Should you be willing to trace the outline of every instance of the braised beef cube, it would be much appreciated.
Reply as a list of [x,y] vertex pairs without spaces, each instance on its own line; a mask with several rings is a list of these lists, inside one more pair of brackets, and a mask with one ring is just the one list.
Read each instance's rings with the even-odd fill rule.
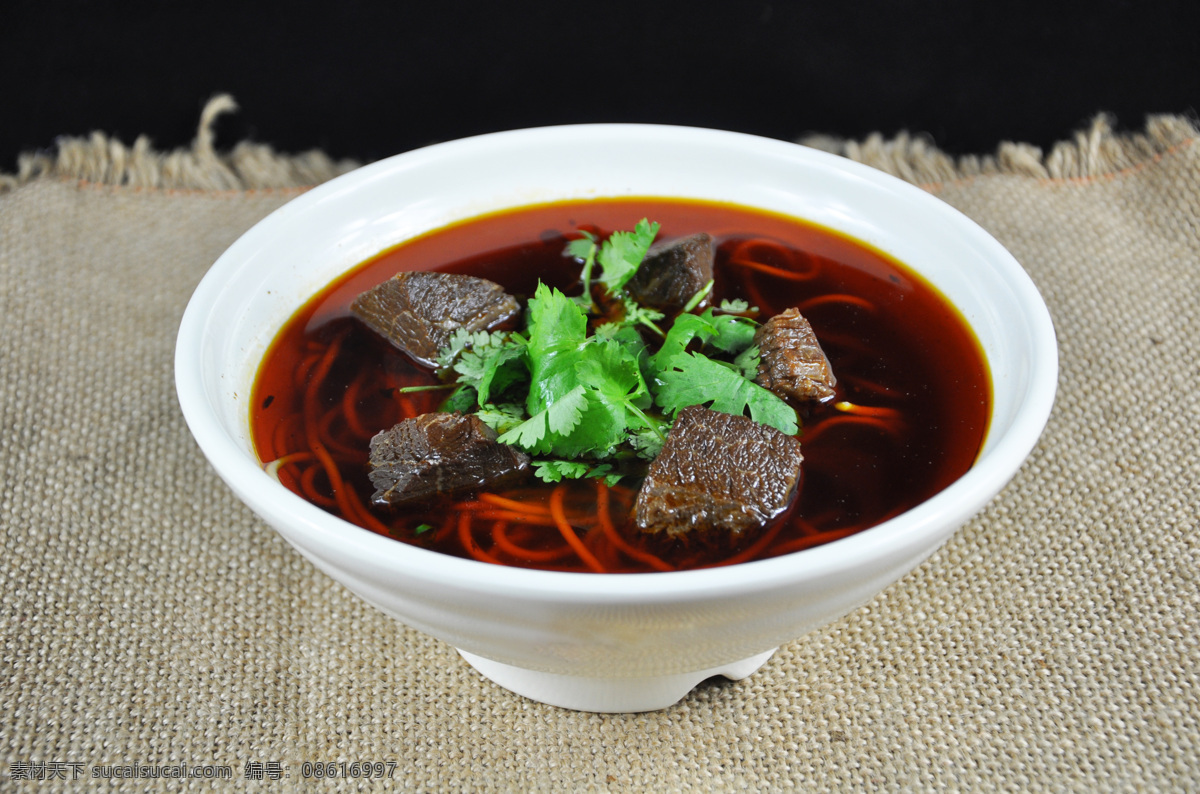
[[497,284],[488,280],[464,275],[421,271],[402,272],[358,296],[351,305],[351,312],[369,327],[425,366],[435,366],[439,350],[445,347],[456,329],[463,328],[468,331],[493,330],[516,316],[520,310],[517,301]]
[[522,479],[529,473],[530,458],[518,449],[498,442],[496,433],[475,416],[456,413],[427,413],[401,422],[373,437],[370,443],[370,480],[377,489],[372,498],[372,503],[393,506],[486,487],[495,487]]
[[676,241],[651,247],[637,272],[627,285],[628,292],[642,304],[668,312],[679,310],[713,278],[713,241],[707,233],[699,233]]
[[760,385],[778,394],[800,400],[826,401],[835,395],[836,380],[829,361],[821,347],[808,321],[794,308],[790,308],[768,320],[755,334],[755,344],[760,348],[760,361],[755,381]]
[[802,457],[798,439],[745,417],[721,413],[697,405],[681,410],[661,452],[653,462],[636,500],[635,517],[638,528],[647,533],[664,533],[673,537],[689,532],[715,530],[737,533],[762,527],[789,507],[798,487]]

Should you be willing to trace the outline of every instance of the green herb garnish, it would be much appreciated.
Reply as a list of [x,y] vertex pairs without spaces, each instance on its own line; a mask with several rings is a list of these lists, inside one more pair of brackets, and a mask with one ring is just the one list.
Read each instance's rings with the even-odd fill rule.
[[615,231],[601,247],[597,258],[602,268],[600,280],[613,295],[618,294],[635,274],[652,243],[660,227],[658,223],[652,223],[642,218],[632,232]]
[[799,431],[796,413],[785,401],[753,382],[759,358],[753,339],[758,323],[737,313],[756,311],[740,300],[694,313],[713,286],[708,283],[663,330],[664,313],[640,304],[624,290],[639,268],[658,231],[659,225],[642,219],[631,232],[617,231],[601,243],[590,232],[569,243],[564,254],[580,261],[582,294],[572,297],[540,283],[526,305],[524,333],[458,331],[437,358],[443,380],[458,387],[443,405],[443,410],[473,411],[499,434],[499,441],[514,445],[534,456],[534,472],[546,483],[585,477],[602,478],[611,485],[638,463],[657,455],[676,414],[686,406],[701,404],[726,413],[743,414],[792,435]]
[[586,463],[556,459],[534,460],[535,472],[539,478],[546,482],[558,482],[564,479],[577,479],[585,477],[605,480],[606,484],[612,485],[619,481],[622,476],[618,473],[613,472],[613,467],[609,464],[590,465]]
[[732,414],[741,414],[748,409],[752,419],[793,436],[799,429],[795,411],[776,395],[745,377],[733,367],[711,359],[699,353],[685,353],[672,359],[670,368],[660,374],[661,385],[655,401],[668,411],[675,413],[690,405],[707,404],[714,410]]

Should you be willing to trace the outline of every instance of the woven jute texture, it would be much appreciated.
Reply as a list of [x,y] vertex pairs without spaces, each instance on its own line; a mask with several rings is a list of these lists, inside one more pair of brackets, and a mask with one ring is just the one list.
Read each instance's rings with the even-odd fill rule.
[[[0,790],[84,790],[108,764],[216,764],[231,767],[232,782],[192,781],[192,788],[301,790],[303,761],[394,761],[393,787],[429,791],[866,790],[1188,790],[1200,782],[1200,652],[1198,394],[1200,323],[1200,144],[1190,122],[1158,117],[1137,134],[1115,135],[1102,120],[1047,155],[1016,145],[989,157],[953,161],[918,139],[813,142],[913,179],[980,223],[1022,261],[1050,305],[1061,347],[1060,392],[1045,435],[1013,482],[927,562],[853,614],[784,646],[756,675],[739,682],[708,682],[668,711],[635,715],[593,715],[540,705],[498,688],[475,673],[448,647],[379,614],[313,568],[235,499],[206,463],[183,423],[172,388],[173,338],[186,301],[208,265],[249,226],[299,192],[287,162],[275,187],[253,185],[226,161],[215,189],[128,168],[128,154],[102,138],[60,144],[91,147],[95,178],[60,157],[8,177],[0,196],[0,729]],[[81,780],[38,784],[7,779],[77,771]],[[179,786],[146,779],[112,782],[128,791]],[[325,178],[340,169],[317,157]],[[287,777],[270,781],[275,762]]]

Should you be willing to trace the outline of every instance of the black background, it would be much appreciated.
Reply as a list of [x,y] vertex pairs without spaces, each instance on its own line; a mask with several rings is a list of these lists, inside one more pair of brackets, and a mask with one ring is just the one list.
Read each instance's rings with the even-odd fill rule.
[[219,148],[246,137],[291,152],[320,147],[333,156],[370,160],[441,140],[516,127],[596,121],[658,122],[730,129],[787,139],[812,131],[859,138],[870,132],[923,132],[952,153],[988,152],[1003,140],[1027,140],[1044,147],[1084,126],[1098,111],[1111,112],[1124,130],[1140,128],[1147,113],[1193,113],[1200,103],[1200,3],[1099,1],[1077,5],[950,2],[679,2],[561,3],[552,7],[497,3],[339,3],[322,6],[266,3],[61,3],[0,0],[0,170],[12,171],[18,152],[52,147],[55,136],[104,131],[129,144],[142,132],[163,150],[190,143],[203,102],[218,92],[232,93],[242,110],[218,124]]

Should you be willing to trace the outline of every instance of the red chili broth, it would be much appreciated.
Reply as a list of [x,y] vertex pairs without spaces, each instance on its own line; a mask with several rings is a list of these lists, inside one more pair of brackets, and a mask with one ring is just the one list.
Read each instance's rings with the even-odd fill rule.
[[[440,229],[386,251],[330,285],[295,314],[269,348],[255,382],[250,420],[255,448],[262,462],[284,459],[275,469],[281,483],[328,511],[381,534],[436,551],[508,565],[559,570],[629,572],[688,569],[771,557],[829,542],[877,524],[932,497],[968,470],[979,453],[991,412],[991,383],[981,348],[957,311],[926,281],[882,253],[832,231],[787,217],[721,203],[641,198],[563,202],[500,212]],[[837,400],[801,411],[803,463],[799,494],[791,509],[762,531],[735,535],[720,533],[670,540],[639,534],[630,519],[638,481],[605,488],[588,479],[560,487],[561,512],[576,539],[567,538],[551,511],[554,487],[533,480],[519,488],[396,511],[371,506],[367,462],[369,437],[405,418],[437,409],[447,392],[396,393],[399,387],[437,384],[436,377],[349,317],[349,304],[356,295],[402,270],[440,270],[490,278],[521,299],[533,293],[539,279],[569,293],[578,291],[579,264],[561,253],[582,228],[601,236],[631,227],[644,216],[661,223],[660,240],[706,230],[717,244],[713,302],[740,298],[761,309],[759,321],[795,305],[809,319],[839,379]],[[867,411],[850,415],[834,405],[845,400]],[[323,382],[313,386],[310,378],[324,370]]]

